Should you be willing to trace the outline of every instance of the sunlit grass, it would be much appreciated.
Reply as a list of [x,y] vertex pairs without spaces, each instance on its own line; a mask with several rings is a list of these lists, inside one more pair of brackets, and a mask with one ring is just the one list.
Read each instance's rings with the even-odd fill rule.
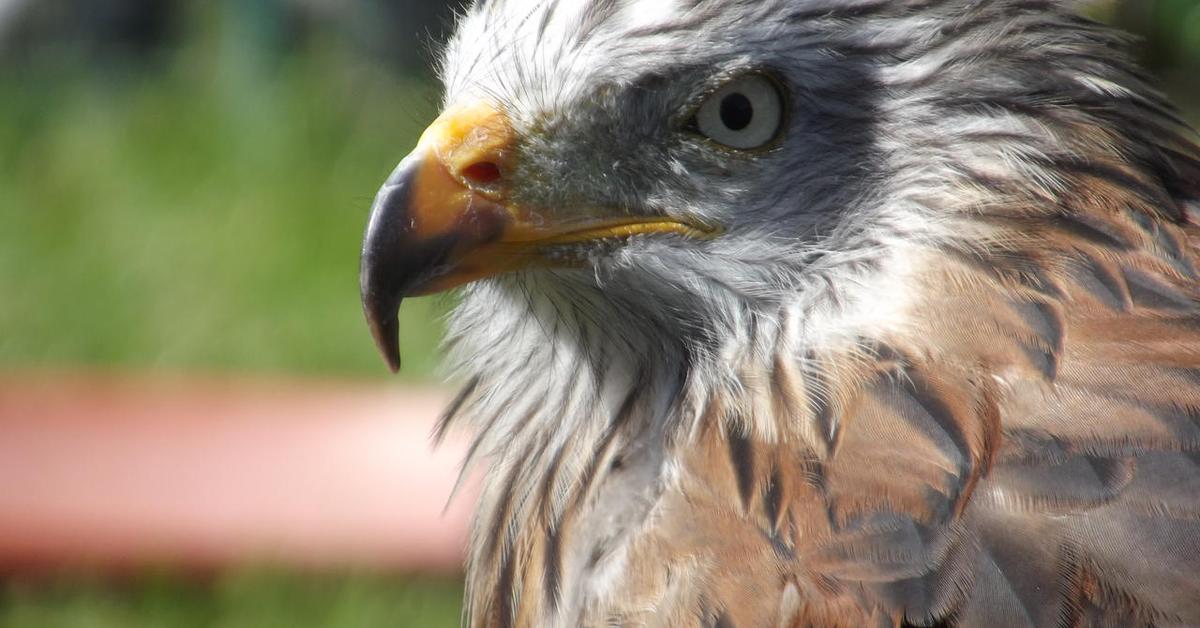
[[[230,55],[220,47],[197,44],[158,72],[134,75],[43,72],[38,69],[0,79],[0,251],[0,366],[113,366],[135,368],[377,374],[383,370],[366,333],[357,296],[357,255],[371,197],[433,113],[434,92],[427,82],[394,76],[325,50],[259,66],[226,63]],[[403,311],[406,371],[417,375],[429,372],[440,331],[436,322],[444,308],[429,299],[408,303]]]
[[251,571],[223,576],[208,581],[170,576],[144,576],[125,585],[109,579],[77,578],[46,583],[0,582],[0,628],[437,628],[458,626],[461,589],[457,581],[419,580],[380,576],[309,576]]

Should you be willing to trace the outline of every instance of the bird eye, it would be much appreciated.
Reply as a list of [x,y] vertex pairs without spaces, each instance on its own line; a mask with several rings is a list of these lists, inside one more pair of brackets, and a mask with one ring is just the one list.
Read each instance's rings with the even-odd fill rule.
[[732,148],[745,150],[759,148],[769,143],[778,136],[784,117],[784,100],[776,83],[764,75],[750,74],[730,81],[707,99],[698,110],[695,117],[695,128],[702,134],[714,141]]

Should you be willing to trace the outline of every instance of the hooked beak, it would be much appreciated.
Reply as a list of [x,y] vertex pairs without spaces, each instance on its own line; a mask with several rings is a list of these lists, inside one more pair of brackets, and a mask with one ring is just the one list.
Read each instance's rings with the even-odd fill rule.
[[363,308],[375,341],[392,371],[400,369],[398,311],[403,298],[436,293],[485,277],[537,266],[561,266],[570,263],[567,257],[545,255],[552,247],[650,233],[670,233],[699,239],[713,234],[711,229],[662,217],[635,217],[620,212],[565,220],[548,218],[545,212],[517,205],[509,195],[516,155],[516,135],[506,114],[487,103],[447,110],[423,135],[416,149],[400,163],[375,198],[362,249],[360,284]]

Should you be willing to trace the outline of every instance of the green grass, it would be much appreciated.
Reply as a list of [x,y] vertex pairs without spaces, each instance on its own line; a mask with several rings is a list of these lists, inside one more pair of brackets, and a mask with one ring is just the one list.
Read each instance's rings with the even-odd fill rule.
[[0,628],[436,628],[458,626],[461,589],[457,581],[417,580],[383,576],[310,576],[255,572],[226,575],[207,582],[171,576],[146,576],[125,585],[108,580],[82,578],[35,584],[0,581]]
[[[355,374],[383,374],[363,323],[357,293],[357,256],[372,195],[433,115],[435,94],[427,82],[392,76],[330,51],[308,53],[257,71],[221,46],[196,44],[158,74],[85,74],[32,69],[0,79],[0,259],[0,366],[73,366]],[[421,375],[431,370],[444,306],[427,298],[408,303],[402,312],[407,373]]]

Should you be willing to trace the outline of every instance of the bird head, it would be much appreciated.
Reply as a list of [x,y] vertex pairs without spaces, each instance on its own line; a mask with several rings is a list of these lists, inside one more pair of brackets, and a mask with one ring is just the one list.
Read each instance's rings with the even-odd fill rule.
[[396,314],[401,299],[466,286],[463,311],[480,310],[479,326],[501,304],[545,301],[553,319],[578,310],[578,325],[628,340],[631,347],[677,345],[689,354],[718,352],[726,334],[741,333],[748,317],[771,314],[809,288],[831,285],[820,272],[879,261],[883,242],[915,227],[880,211],[888,169],[878,130],[883,87],[875,64],[848,54],[877,33],[844,27],[841,17],[810,2],[704,0],[545,2],[500,0],[478,4],[464,17],[444,59],[445,108],[377,195],[363,250],[361,296],[376,339],[392,367],[398,366]]

